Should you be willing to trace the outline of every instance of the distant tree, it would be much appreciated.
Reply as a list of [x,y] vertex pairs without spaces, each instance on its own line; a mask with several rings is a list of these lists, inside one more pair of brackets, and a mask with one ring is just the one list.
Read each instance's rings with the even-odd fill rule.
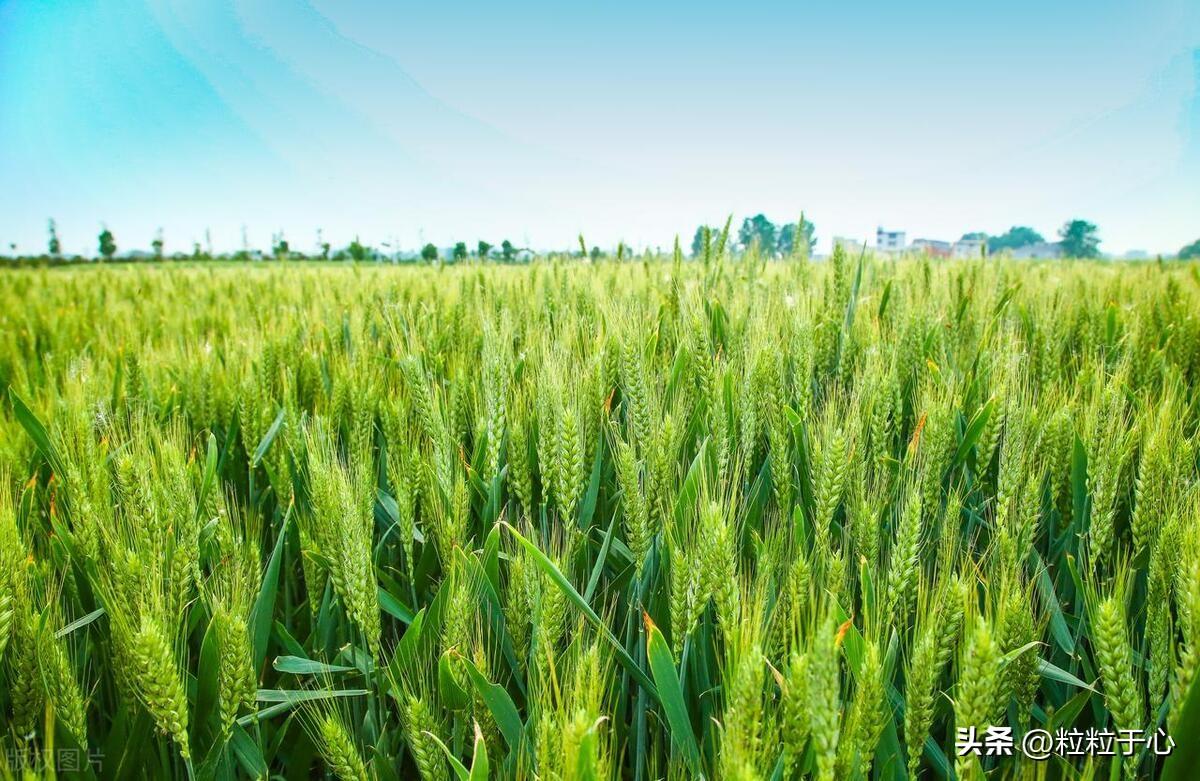
[[691,245],[691,256],[698,257],[704,253],[706,242],[710,240],[715,230],[705,225],[701,225],[696,228]]
[[[992,237],[983,236],[987,241],[988,253],[995,253],[1006,249],[1010,250],[1044,242],[1044,237],[1032,228],[1021,226],[1012,226],[1006,233]],[[969,236],[975,236],[975,234],[966,234],[964,240]]]
[[455,261],[463,261],[467,259],[469,254],[467,248],[466,243],[460,241],[455,244],[452,252],[452,256]]
[[988,241],[990,238],[987,233],[978,231],[972,232],[964,233],[960,239],[960,241]]
[[777,245],[777,227],[761,213],[753,217],[744,219],[738,234],[739,243],[743,250],[747,250],[753,245],[757,244],[761,251],[772,253]]
[[[801,254],[806,257],[811,257],[816,245],[815,230],[814,224],[802,216],[800,222],[786,224],[780,229],[777,250],[782,255]],[[798,228],[802,231],[806,241],[800,245],[796,245],[795,238]]]
[[102,257],[107,261],[111,260],[117,251],[117,247],[113,234],[106,226],[102,226],[102,230],[98,237],[99,251]]
[[61,244],[57,232],[56,222],[52,217],[48,222],[48,234],[49,232],[48,247],[49,255],[53,257],[58,257],[61,253]]
[[590,253],[590,258],[594,261],[600,260],[602,256],[602,252],[598,246],[592,246]]
[[357,235],[347,248],[347,252],[353,261],[362,261],[366,259],[369,253],[369,249],[359,241]]
[[194,240],[193,247],[192,256],[193,260],[200,260],[202,257],[202,251],[200,242]]
[[276,258],[284,258],[288,256],[290,250],[290,246],[283,233],[281,232],[273,238],[272,251]]
[[1097,226],[1085,220],[1076,219],[1065,223],[1059,232],[1063,252],[1067,257],[1080,258],[1093,258],[1099,256],[1099,239]]
[[488,258],[493,247],[494,246],[489,243],[480,239],[477,244],[477,254],[479,258],[484,259]]
[[323,260],[328,260],[330,255],[331,246],[329,242],[324,241],[320,243],[320,255]]
[[1197,240],[1179,250],[1178,255],[1178,259],[1193,259],[1200,258],[1200,239]]
[[515,259],[516,249],[510,240],[506,239],[501,242],[501,258],[506,261],[511,261]]
[[428,262],[433,262],[437,260],[439,254],[438,249],[433,243],[428,243],[421,249],[421,258]]
[[154,257],[157,260],[162,260],[164,243],[162,230],[160,227],[156,233],[154,238],[151,243]]

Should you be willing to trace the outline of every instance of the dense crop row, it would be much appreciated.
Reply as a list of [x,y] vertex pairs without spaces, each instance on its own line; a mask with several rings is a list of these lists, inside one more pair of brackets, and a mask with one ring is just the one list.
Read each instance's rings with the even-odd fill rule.
[[1197,498],[1197,389],[1200,385],[1200,279],[1192,266],[833,259],[829,263],[733,261],[714,243],[701,261],[537,262],[522,268],[166,267],[12,271],[0,282],[0,685],[5,749],[13,772],[63,763],[64,751],[84,751],[85,773],[107,778],[232,777],[471,778],[960,778],[1034,773],[1029,759],[955,755],[956,729],[997,725],[1028,729],[1169,730],[1178,743],[1170,760],[1143,746],[1124,759],[1064,757],[1040,766],[1075,776],[1183,773],[1200,725],[1200,505]]

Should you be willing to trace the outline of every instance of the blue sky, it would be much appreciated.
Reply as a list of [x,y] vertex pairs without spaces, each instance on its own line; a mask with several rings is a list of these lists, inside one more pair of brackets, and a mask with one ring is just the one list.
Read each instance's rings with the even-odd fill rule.
[[762,212],[777,221],[794,220],[802,208],[816,224],[821,249],[836,235],[866,237],[879,225],[939,239],[1027,223],[1049,236],[1069,217],[1096,221],[1107,251],[1171,251],[1200,236],[1200,6],[1195,0],[783,3],[461,3],[247,0],[0,0],[0,242],[34,252],[44,247],[46,218],[57,218],[65,250],[92,253],[101,221],[113,230],[121,248],[145,248],[161,226],[169,250],[187,249],[208,231],[218,249],[239,247],[244,225],[251,244],[264,247],[277,230],[302,249],[315,245],[317,227],[336,245],[354,238],[412,248],[422,243],[503,239],[544,248],[573,246],[581,230],[591,244],[668,247],[677,232],[688,242],[696,224]]

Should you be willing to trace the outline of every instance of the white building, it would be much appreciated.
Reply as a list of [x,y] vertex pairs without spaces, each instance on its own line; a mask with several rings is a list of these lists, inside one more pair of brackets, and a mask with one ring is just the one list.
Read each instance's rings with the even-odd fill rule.
[[954,243],[952,253],[955,258],[977,258],[983,256],[986,239],[961,239]]
[[878,227],[876,237],[876,250],[882,252],[900,252],[904,250],[906,246],[906,232],[902,231],[885,231],[882,227]]
[[1013,258],[1025,259],[1040,258],[1060,258],[1064,254],[1060,243],[1042,242],[1035,243],[1016,248],[1010,251]]

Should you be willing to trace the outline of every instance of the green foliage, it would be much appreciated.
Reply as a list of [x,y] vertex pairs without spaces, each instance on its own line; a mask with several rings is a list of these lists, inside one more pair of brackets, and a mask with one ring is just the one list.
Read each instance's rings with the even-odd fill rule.
[[1099,256],[1099,246],[1100,242],[1097,231],[1097,227],[1093,224],[1084,220],[1075,219],[1065,223],[1059,232],[1063,252],[1067,257],[1078,258],[1093,258]]
[[1007,249],[1011,250],[1043,242],[1044,237],[1032,228],[1021,226],[1012,226],[1004,233],[997,236],[989,237],[985,234],[965,234],[964,239],[969,237],[986,239],[989,253],[996,253]]
[[98,249],[100,254],[106,261],[111,260],[117,251],[117,247],[114,236],[107,227],[103,227],[101,232],[98,237]]
[[52,218],[48,220],[48,252],[51,257],[58,257],[61,253],[61,243],[57,231],[56,221]]
[[1193,259],[1200,258],[1200,239],[1197,240],[1181,248],[1177,255],[1180,260]]
[[752,247],[757,247],[760,252],[770,254],[774,252],[777,244],[778,228],[761,213],[752,217],[745,218],[738,232],[738,243],[743,250],[748,250]]

